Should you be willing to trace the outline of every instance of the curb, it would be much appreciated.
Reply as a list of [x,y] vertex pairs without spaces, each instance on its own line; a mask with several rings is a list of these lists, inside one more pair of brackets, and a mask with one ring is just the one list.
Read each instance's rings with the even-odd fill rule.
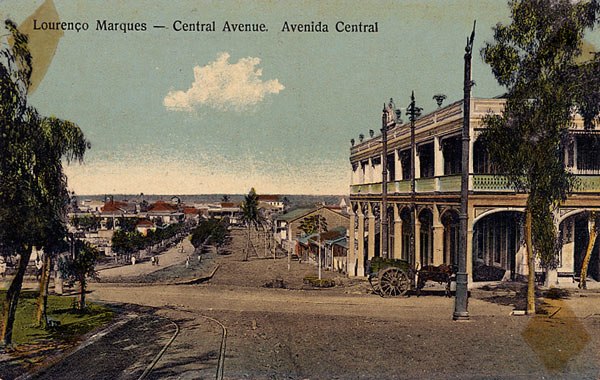
[[212,278],[220,266],[218,263],[213,269],[209,275],[204,276],[196,278],[190,280],[186,280],[173,283],[171,284],[178,285],[190,285],[197,284],[208,281]]

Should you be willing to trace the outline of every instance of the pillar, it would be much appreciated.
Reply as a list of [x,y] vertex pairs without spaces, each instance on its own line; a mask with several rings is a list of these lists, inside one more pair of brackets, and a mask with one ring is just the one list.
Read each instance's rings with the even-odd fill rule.
[[436,136],[435,138],[434,136],[434,176],[443,176],[444,174],[444,167],[443,152],[440,148],[440,138]]
[[400,213],[398,205],[394,205],[394,241],[393,254],[391,257],[395,259],[400,259],[402,252],[402,220],[400,216]]
[[420,161],[418,153],[418,147],[415,147],[415,155],[413,158],[414,162],[415,174],[414,172],[415,178],[416,179],[417,179],[421,177],[420,170]]
[[433,211],[433,265],[439,266],[444,263],[444,254],[443,250],[444,246],[443,242],[444,238],[444,227],[441,221],[440,214],[437,207],[434,204]]
[[358,236],[357,240],[358,244],[357,256],[355,260],[356,266],[356,276],[362,277],[365,276],[364,269],[364,255],[365,257],[364,248],[364,242],[365,238],[364,233],[364,225],[365,227],[364,219],[364,215],[362,212],[360,204],[359,203],[358,216]]
[[369,260],[374,257],[375,249],[375,232],[376,228],[375,223],[375,217],[372,211],[372,207],[369,203],[368,209],[368,213],[367,217],[368,221],[368,242],[367,257]]
[[473,234],[474,228],[475,210],[473,206],[469,205],[467,225],[467,245],[466,250],[467,254],[466,261],[466,267],[468,279],[468,288],[472,288],[473,284]]
[[350,215],[349,233],[348,250],[347,259],[346,257],[347,262],[346,267],[347,265],[347,273],[349,277],[356,277],[356,264],[355,266],[356,261],[355,240],[355,228],[356,216],[353,210]]
[[395,181],[398,181],[405,178],[402,178],[402,163],[400,157],[399,151],[398,149],[394,149],[395,169],[395,176],[394,174]]

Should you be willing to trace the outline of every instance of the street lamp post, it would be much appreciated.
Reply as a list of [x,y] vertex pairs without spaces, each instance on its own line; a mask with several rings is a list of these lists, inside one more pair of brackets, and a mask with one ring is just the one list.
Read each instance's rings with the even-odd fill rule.
[[415,143],[415,121],[421,114],[422,108],[416,106],[414,91],[411,92],[411,101],[406,112],[409,114],[410,126],[410,137],[411,149],[410,166],[411,188],[411,211],[410,215],[411,223],[410,249],[409,256],[409,262],[414,263],[416,259],[415,245],[416,233],[416,194],[415,171],[416,141]]
[[381,130],[382,136],[382,197],[381,220],[381,231],[382,243],[381,256],[384,258],[388,258],[388,235],[387,200],[388,171],[387,168],[387,133],[389,118],[388,110],[384,102],[382,117],[382,126]]
[[466,264],[467,254],[467,237],[468,207],[469,154],[470,134],[470,106],[471,88],[473,84],[471,80],[471,57],[474,37],[475,35],[475,21],[470,38],[467,39],[464,58],[464,87],[462,141],[461,193],[461,201],[459,219],[460,227],[458,261],[458,271],[456,277],[456,288],[455,307],[453,315],[453,320],[469,320],[468,305],[468,281]]
[[382,258],[389,258],[389,240],[388,233],[389,231],[387,210],[388,168],[387,163],[388,131],[391,127],[395,126],[397,122],[400,122],[400,110],[398,109],[394,110],[395,106],[392,98],[391,100],[390,98],[389,105],[383,105],[381,135],[382,133],[382,198],[381,221],[382,253]]

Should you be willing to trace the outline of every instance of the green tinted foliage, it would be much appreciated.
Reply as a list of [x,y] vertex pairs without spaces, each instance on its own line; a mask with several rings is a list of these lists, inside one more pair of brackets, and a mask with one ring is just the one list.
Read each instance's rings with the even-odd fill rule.
[[306,235],[310,235],[319,232],[327,232],[327,223],[326,218],[318,214],[313,215],[305,217],[300,221],[299,229],[303,231]]
[[527,206],[533,213],[532,239],[543,265],[553,267],[557,251],[556,234],[553,222],[553,212],[573,188],[574,180],[564,166],[563,159],[573,110],[578,109],[589,123],[598,117],[600,93],[600,66],[596,60],[582,64],[578,60],[585,32],[592,29],[596,23],[600,8],[597,1],[541,0],[511,0],[509,4],[513,21],[508,25],[497,24],[494,28],[494,41],[486,43],[481,52],[485,62],[489,64],[498,82],[507,88],[505,109],[501,115],[487,115],[483,121],[487,127],[479,138],[483,140],[498,171],[504,174],[516,190],[528,192]]
[[72,283],[78,281],[86,277],[95,277],[96,273],[95,266],[99,256],[99,251],[89,243],[81,240],[75,240],[74,245],[74,255],[66,255],[59,258],[59,265],[62,277]]
[[259,202],[257,193],[254,188],[251,188],[248,194],[244,198],[244,200],[241,206],[242,212],[242,219],[248,227],[258,228],[263,225],[264,221],[264,217],[262,216],[258,207]]

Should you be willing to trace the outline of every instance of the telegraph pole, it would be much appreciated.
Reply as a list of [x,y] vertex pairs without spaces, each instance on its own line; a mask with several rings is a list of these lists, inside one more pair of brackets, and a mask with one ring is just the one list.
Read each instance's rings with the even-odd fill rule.
[[382,258],[388,258],[388,228],[387,205],[387,187],[388,181],[387,158],[387,133],[389,117],[388,110],[384,102],[382,117],[382,126],[381,130],[382,136],[382,206],[380,215],[381,217],[381,235],[382,239],[381,250],[381,254]]
[[473,84],[471,80],[471,63],[473,43],[475,32],[475,21],[470,38],[467,39],[464,58],[464,88],[463,111],[462,144],[461,190],[459,221],[460,224],[458,262],[458,271],[456,277],[456,286],[455,307],[453,315],[453,320],[469,320],[468,305],[468,280],[466,264],[467,258],[467,245],[468,199],[469,169],[470,119],[470,108],[471,88]]
[[416,257],[415,247],[416,231],[416,194],[415,171],[416,142],[415,139],[415,121],[421,114],[422,108],[416,106],[414,94],[412,90],[411,97],[411,101],[408,107],[408,111],[410,122],[410,140],[411,146],[410,155],[411,153],[410,162],[411,190],[411,231],[409,255],[409,262],[414,264]]

